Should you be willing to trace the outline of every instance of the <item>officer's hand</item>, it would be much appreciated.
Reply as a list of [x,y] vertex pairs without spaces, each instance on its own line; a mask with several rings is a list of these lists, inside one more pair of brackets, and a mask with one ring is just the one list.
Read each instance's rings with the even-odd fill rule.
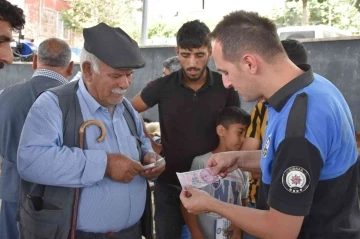
[[210,209],[208,208],[210,204],[210,201],[216,201],[216,199],[210,196],[207,192],[194,188],[190,187],[187,187],[187,191],[183,190],[182,191],[180,195],[180,198],[185,209],[186,208],[187,209],[189,213],[198,214],[202,213],[209,212]]
[[239,152],[224,152],[222,153],[212,154],[210,158],[207,163],[206,167],[212,167],[212,175],[219,175],[222,177],[226,177],[228,173],[232,172],[235,170],[239,168],[237,161],[237,153]]
[[120,154],[108,154],[107,157],[107,165],[106,169],[105,176],[107,176],[115,181],[126,183],[128,183],[132,181],[134,177],[138,175],[139,173],[143,171],[143,166],[138,162],[127,157],[127,156]]
[[[142,175],[148,179],[154,179],[158,177],[165,169],[166,163],[165,163],[162,165],[151,169],[145,170],[140,174]],[[143,164],[146,165],[156,162],[157,160],[161,158],[159,155],[153,152],[150,152],[146,153],[143,159]]]

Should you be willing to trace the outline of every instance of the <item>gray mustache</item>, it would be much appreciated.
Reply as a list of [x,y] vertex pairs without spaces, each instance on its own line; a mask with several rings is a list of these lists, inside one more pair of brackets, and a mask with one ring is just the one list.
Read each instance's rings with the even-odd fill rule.
[[125,95],[125,93],[128,91],[123,89],[117,88],[116,89],[112,89],[111,92],[116,94]]

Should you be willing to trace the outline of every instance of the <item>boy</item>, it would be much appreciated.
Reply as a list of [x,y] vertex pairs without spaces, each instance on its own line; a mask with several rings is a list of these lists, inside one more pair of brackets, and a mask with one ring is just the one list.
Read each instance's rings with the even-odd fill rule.
[[[212,154],[215,153],[241,150],[247,129],[250,123],[250,115],[238,107],[233,106],[226,108],[221,112],[216,124],[216,132],[219,138],[219,143],[216,149],[204,155],[198,156],[194,159],[191,167],[191,171],[205,168],[206,163]],[[212,213],[198,214],[195,221],[195,215],[189,213],[185,210],[183,210],[184,217],[189,228],[193,239],[204,238],[205,239],[226,238],[237,239],[242,238],[240,229],[234,227],[230,228],[225,226],[231,223],[217,214]],[[248,188],[248,174],[239,170],[237,170],[226,177],[203,188],[202,189],[214,197],[222,201],[238,205],[247,206]],[[230,232],[229,236],[216,237],[216,234],[221,235],[225,235]]]

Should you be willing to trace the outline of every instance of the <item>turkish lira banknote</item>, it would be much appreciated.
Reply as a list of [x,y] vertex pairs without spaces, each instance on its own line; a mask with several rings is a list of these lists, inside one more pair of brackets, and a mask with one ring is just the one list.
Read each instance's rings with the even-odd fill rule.
[[211,173],[211,168],[206,168],[198,170],[197,170],[181,173],[176,173],[181,185],[184,190],[187,186],[191,186],[195,188],[201,188],[206,186],[220,179],[220,176],[213,176]]

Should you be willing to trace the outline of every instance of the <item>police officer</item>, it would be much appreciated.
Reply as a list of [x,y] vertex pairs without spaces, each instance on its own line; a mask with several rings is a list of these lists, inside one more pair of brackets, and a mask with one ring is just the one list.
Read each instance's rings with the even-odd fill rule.
[[262,151],[234,152],[213,155],[207,166],[214,167],[213,174],[223,176],[237,168],[245,169],[261,167],[264,190],[270,209],[262,211],[223,203],[196,189],[191,188],[182,192],[180,197],[185,208],[191,213],[215,212],[227,218],[243,230],[259,238],[274,238],[279,239],[302,238],[320,239],[327,238],[344,238],[351,239],[360,238],[360,215],[357,197],[358,166],[357,153],[352,118],[348,105],[339,90],[325,78],[312,72],[311,66],[305,64],[298,67],[290,61],[280,43],[275,26],[270,20],[252,12],[238,11],[225,16],[210,35],[214,39],[213,54],[217,69],[222,72],[224,85],[228,87],[234,87],[246,101],[257,100],[261,97],[266,97],[268,104],[268,122]]

